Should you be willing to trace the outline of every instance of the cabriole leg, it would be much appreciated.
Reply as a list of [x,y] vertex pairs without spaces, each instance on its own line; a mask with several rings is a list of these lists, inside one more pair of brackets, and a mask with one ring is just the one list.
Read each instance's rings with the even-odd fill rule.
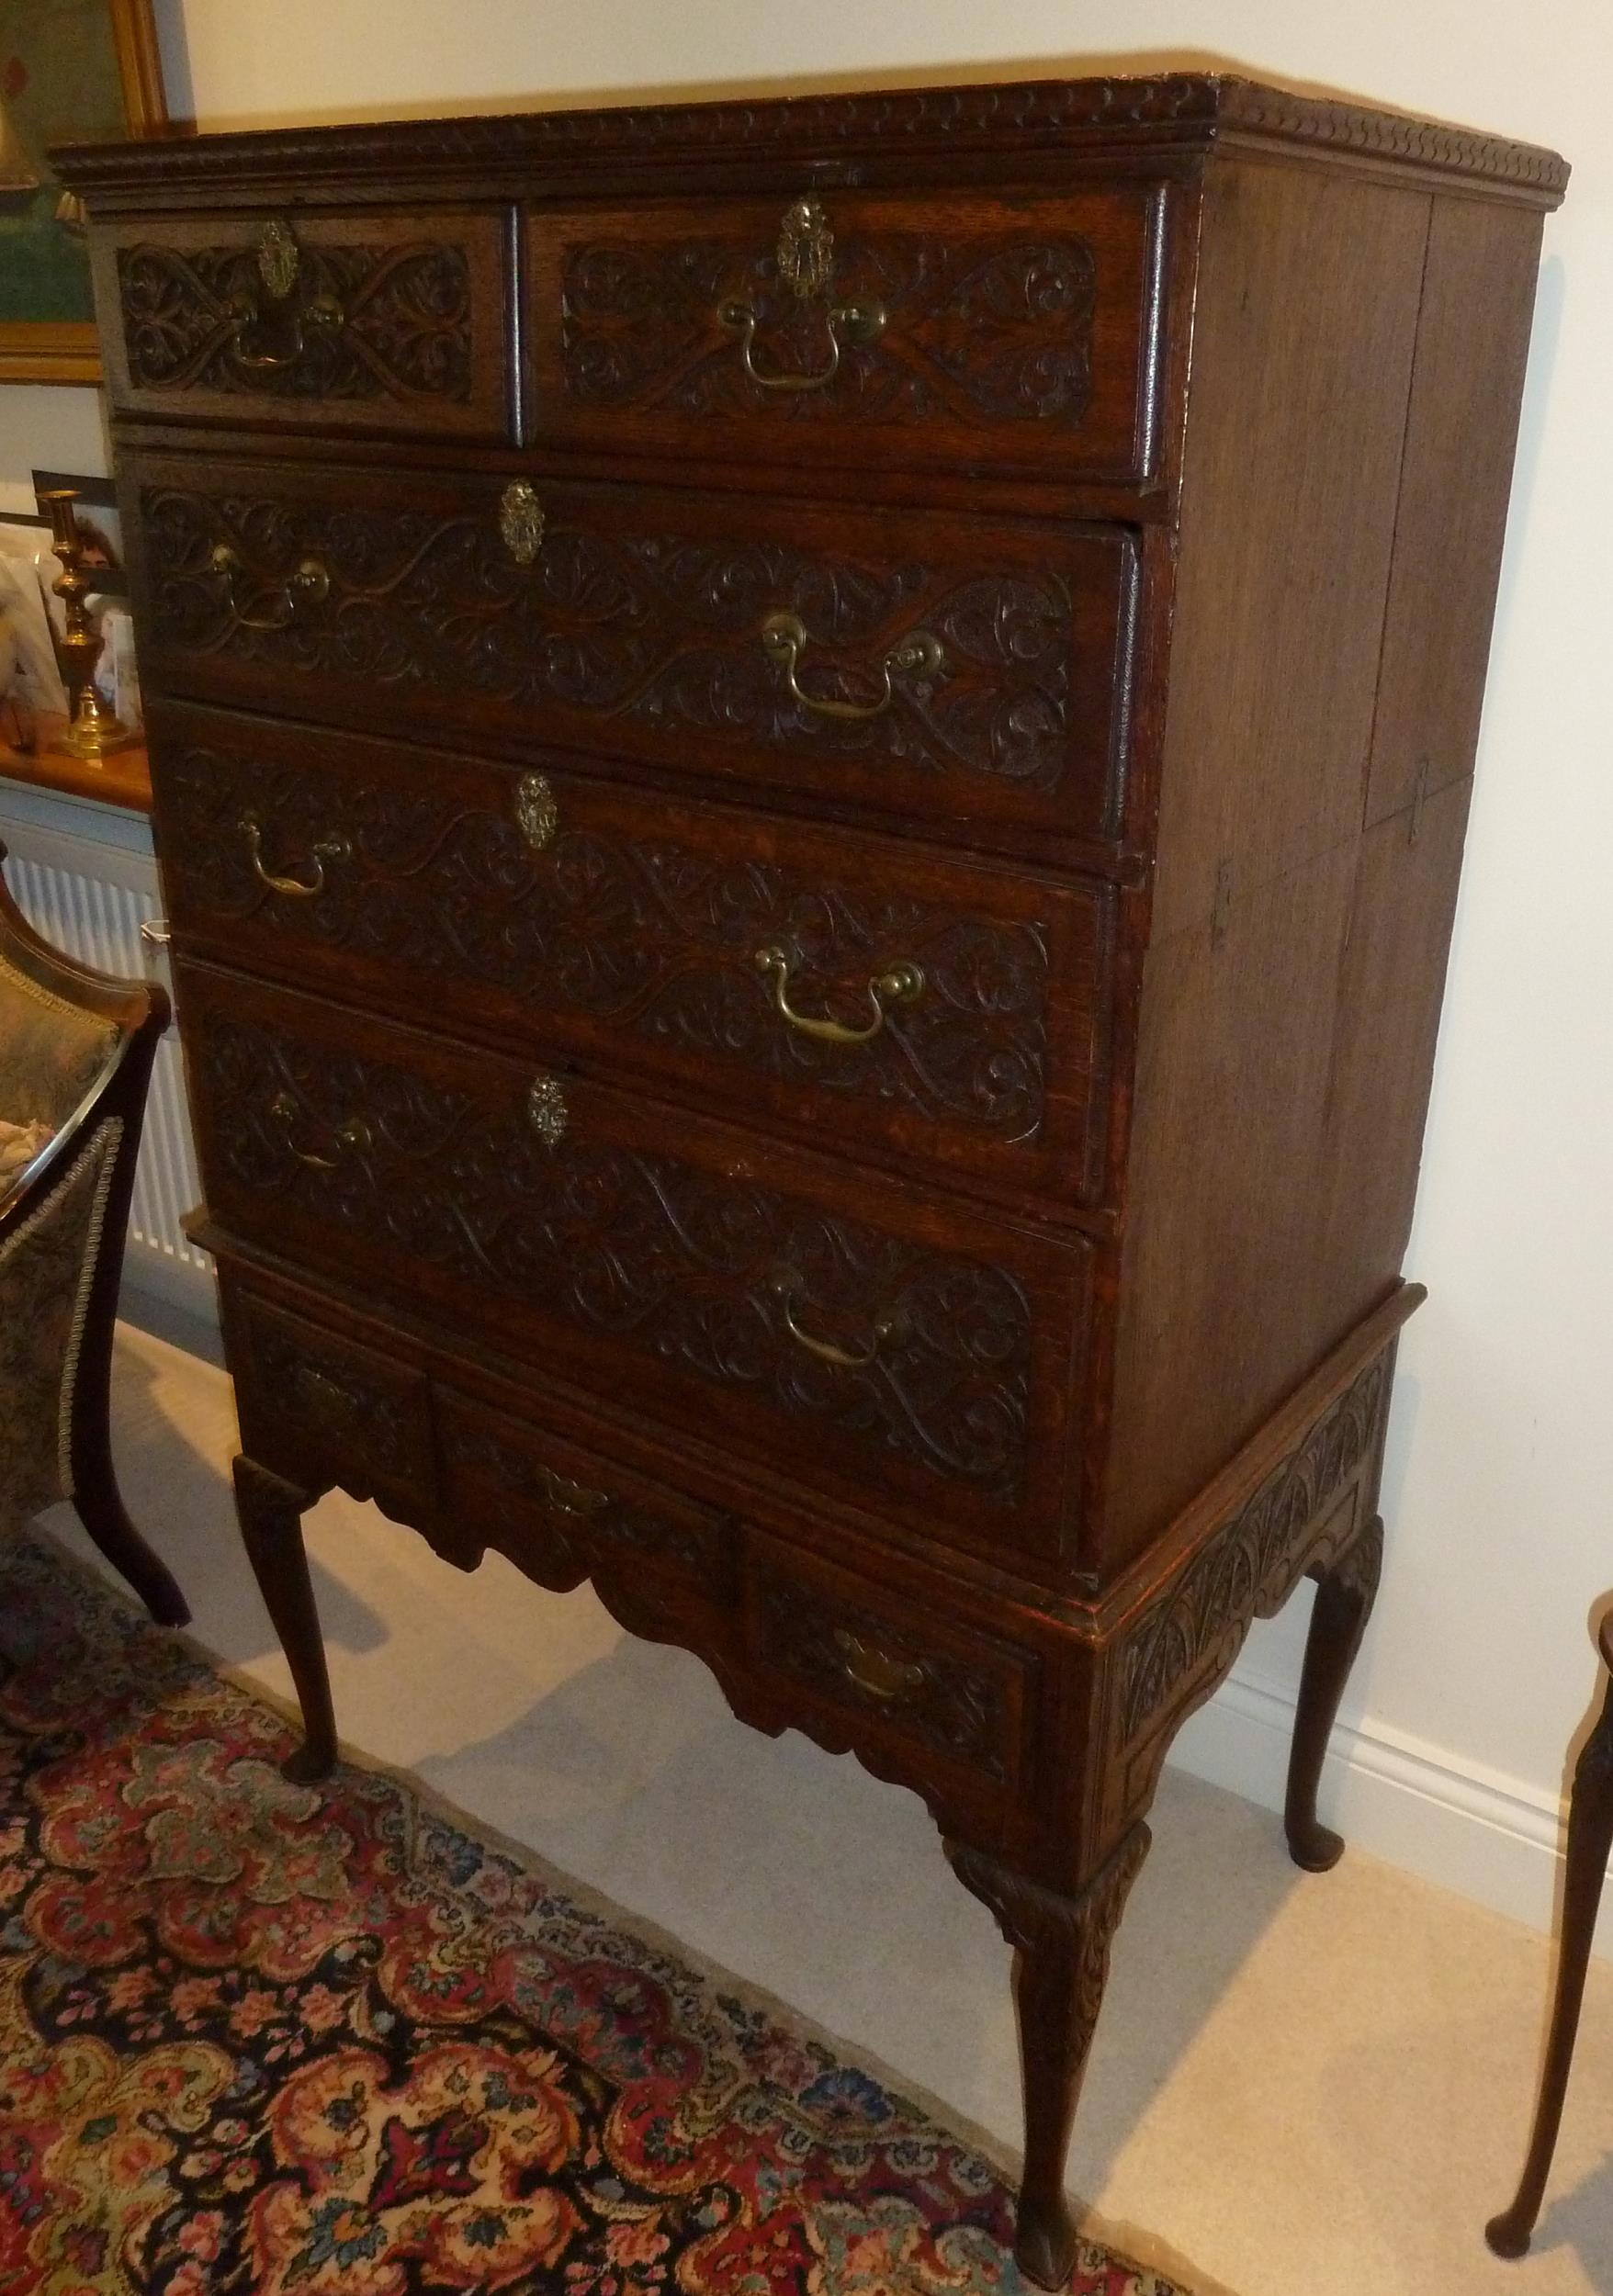
[[1077,2230],[1065,2193],[1065,2166],[1085,2066],[1104,1990],[1112,1935],[1149,1843],[1148,1829],[1139,1820],[1086,1886],[1068,1898],[1024,1878],[981,1852],[949,1841],[947,1853],[961,1882],[990,1907],[1015,1954],[1014,1981],[1021,2044],[1025,2120],[1025,2165],[1019,2202],[1016,2257],[1026,2276],[1046,2289],[1065,2287],[1076,2261]]
[[1292,1861],[1305,1871],[1325,1872],[1336,1865],[1345,1847],[1341,1835],[1317,1822],[1316,1805],[1324,1761],[1348,1674],[1359,1651],[1378,1588],[1382,1566],[1383,1529],[1381,1518],[1373,1517],[1345,1553],[1319,1577],[1304,1658],[1291,1756],[1285,1809],[1285,1832]]
[[286,1654],[302,1712],[306,1743],[283,1764],[284,1774],[295,1783],[310,1784],[327,1777],[337,1757],[335,1728],[323,1643],[308,1567],[300,1517],[313,1495],[288,1482],[244,1456],[236,1457],[232,1469],[238,1516],[247,1554],[268,1612]]

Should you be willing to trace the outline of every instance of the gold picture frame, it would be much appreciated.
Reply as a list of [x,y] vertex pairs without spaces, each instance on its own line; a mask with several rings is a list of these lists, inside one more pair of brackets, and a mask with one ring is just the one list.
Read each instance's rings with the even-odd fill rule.
[[[102,379],[101,356],[94,321],[0,318],[0,383],[97,385]],[[168,123],[152,0],[83,0],[84,5],[104,12],[111,36],[124,114],[123,129],[130,138],[151,133]],[[51,140],[58,143],[106,134],[103,121],[53,120]],[[4,112],[0,112],[0,130],[6,125]],[[0,104],[6,90],[0,80]]]

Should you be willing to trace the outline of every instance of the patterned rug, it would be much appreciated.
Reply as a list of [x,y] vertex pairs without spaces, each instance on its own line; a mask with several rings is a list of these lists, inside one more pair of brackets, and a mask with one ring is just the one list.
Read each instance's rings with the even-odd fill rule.
[[[1011,2200],[998,2170],[880,2081],[618,1920],[603,1919],[384,1776],[345,1765],[327,1794],[287,1784],[275,1766],[290,1743],[283,1719],[29,1539],[0,1560],[0,2296],[416,2296],[499,2290],[513,2296],[1020,2296],[1025,2286],[1008,2256]],[[1073,2282],[1081,2296],[1185,2296],[1172,2282],[1090,2247]]]

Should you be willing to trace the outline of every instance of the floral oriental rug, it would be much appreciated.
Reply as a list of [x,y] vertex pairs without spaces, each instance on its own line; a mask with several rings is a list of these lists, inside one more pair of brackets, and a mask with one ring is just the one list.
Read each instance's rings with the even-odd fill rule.
[[[23,1539],[0,1562],[0,2296],[437,2296],[438,2291],[572,2296],[1020,2296],[1025,2287],[1008,2254],[1012,2200],[1000,2173],[966,2143],[814,2036],[485,1842],[393,1777],[345,1764],[323,1792],[288,1784],[276,1767],[291,1742],[283,1718],[40,1545]],[[1085,2248],[1073,2287],[1083,2296],[1186,2296],[1175,2284],[1096,2246]]]

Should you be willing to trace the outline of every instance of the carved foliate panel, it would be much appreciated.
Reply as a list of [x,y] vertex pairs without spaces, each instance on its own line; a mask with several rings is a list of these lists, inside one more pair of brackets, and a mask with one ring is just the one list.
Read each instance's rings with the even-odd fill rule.
[[1028,1469],[1032,1325],[1028,1297],[1016,1277],[986,1260],[918,1244],[735,1176],[591,1137],[581,1114],[551,1149],[496,1078],[474,1092],[434,1082],[413,1070],[188,1007],[190,1054],[221,1210],[250,1232],[278,1232],[283,1206],[333,1235],[348,1234],[403,1284],[421,1266],[462,1282],[468,1301],[489,1294],[620,1345],[625,1362],[644,1356],[678,1377],[739,1392],[759,1408],[875,1456],[885,1453],[1004,1508],[1019,1501]]
[[[898,765],[910,772],[1052,797],[1083,767],[1105,804],[1120,562],[1108,545],[1083,539],[1038,560],[1018,545],[995,557],[989,534],[968,554],[878,555],[634,525],[584,496],[546,498],[544,539],[531,566],[516,564],[501,537],[492,502],[457,513],[280,497],[150,486],[141,494],[153,649],[181,666],[186,682],[232,698],[283,695],[286,678],[314,680],[344,715],[405,716],[414,705],[528,731],[536,724],[688,767],[692,741],[718,753],[731,748],[845,769]],[[799,624],[805,641],[787,670],[763,633],[781,613]],[[1090,564],[1094,588],[1078,594],[1075,569]],[[940,652],[903,655],[920,635]]]
[[183,249],[158,242],[136,242],[118,250],[117,278],[130,384],[134,389],[348,400],[424,398],[468,404],[473,388],[471,269],[463,247],[432,240],[400,244],[325,242],[302,246],[284,294],[276,295],[264,278],[259,253],[252,246],[215,245]]
[[[1090,400],[1097,263],[1089,242],[1074,233],[954,241],[892,231],[837,232],[826,275],[806,292],[781,266],[780,245],[707,236],[669,242],[619,237],[568,245],[561,272],[560,368],[567,393],[584,408],[717,418],[745,411],[806,424],[921,422],[940,415],[979,426],[1030,424],[1068,431],[1080,425]],[[753,321],[747,359],[718,315],[738,303]],[[836,321],[842,310],[880,312],[882,322],[870,337]],[[810,387],[785,387],[779,377],[807,378]]]
[[[568,799],[541,850],[519,827],[514,811],[468,806],[423,775],[415,785],[355,780],[313,767],[190,745],[162,761],[169,894],[179,919],[243,923],[313,946],[336,949],[412,976],[447,976],[519,996],[536,1013],[578,1014],[687,1058],[702,1081],[713,1059],[850,1100],[868,1100],[1005,1141],[1030,1139],[1042,1123],[1048,1053],[1049,949],[1046,927],[919,900],[900,890],[898,872],[885,893],[779,862],[592,825],[567,826]],[[899,963],[919,968],[922,992],[909,1001],[890,1000],[882,1027],[864,1042],[828,1042],[784,1022],[756,954],[770,945],[787,954],[791,999],[808,1012],[866,1027],[869,983]],[[344,856],[325,867],[319,898],[281,898],[266,886],[259,861],[291,871],[334,836]],[[266,825],[255,848],[241,828],[248,815]]]
[[434,1475],[427,1418],[425,1381],[419,1374],[387,1362],[373,1352],[321,1333],[253,1299],[241,1305],[239,1331],[246,1345],[234,1367],[242,1396],[243,1424],[260,1434],[260,1421],[287,1431],[310,1449],[345,1487],[359,1496],[406,1486],[421,1506],[428,1503]]

